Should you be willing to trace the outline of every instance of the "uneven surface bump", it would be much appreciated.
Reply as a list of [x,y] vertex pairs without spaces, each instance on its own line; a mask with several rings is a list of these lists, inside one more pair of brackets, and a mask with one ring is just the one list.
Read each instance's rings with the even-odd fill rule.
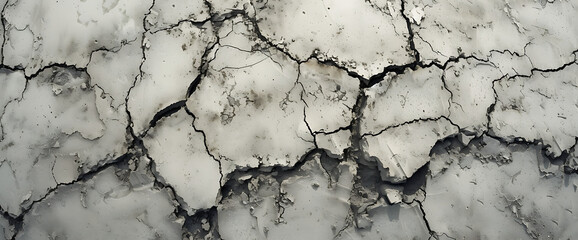
[[1,0],[0,44],[0,239],[482,239],[573,239],[578,233],[576,209],[578,162],[578,27],[575,23],[578,2],[570,0],[503,1],[361,0],[199,0],[133,1],[121,0],[67,1]]

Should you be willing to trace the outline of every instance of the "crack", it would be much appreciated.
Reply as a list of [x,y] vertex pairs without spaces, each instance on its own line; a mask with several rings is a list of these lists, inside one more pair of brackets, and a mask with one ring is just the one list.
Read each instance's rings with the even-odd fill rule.
[[[363,91],[359,91],[356,101],[351,110],[353,115],[350,124],[343,129],[351,130],[350,146],[343,151],[344,160],[351,160],[357,164],[361,164],[360,160],[363,158],[362,154],[361,138],[362,140],[363,135],[361,135],[361,120],[363,117],[363,110],[366,106],[368,97]],[[352,225],[356,225],[355,221],[356,215],[355,204],[352,200],[357,193],[357,190],[362,179],[360,173],[355,173],[354,182],[349,195],[348,203],[349,207],[347,216],[346,217],[346,224],[335,234],[333,239],[340,237],[343,232]],[[322,168],[328,173],[330,181],[333,178],[321,163]],[[360,89],[362,89],[363,81],[360,81]],[[340,131],[342,129],[339,129],[334,132]]]
[[387,127],[383,129],[376,133],[371,132],[365,133],[362,134],[361,137],[372,136],[377,136],[388,130],[410,124],[419,122],[436,121],[443,119],[445,119],[449,121],[449,118],[445,116],[442,116],[444,115],[433,118],[419,118],[408,121],[393,125]]
[[[116,53],[120,51],[124,46],[132,43],[136,41],[136,38],[131,40],[121,40],[120,45],[111,48],[107,48],[103,46],[99,48],[93,50],[89,53],[87,62],[84,66],[80,66],[73,64],[69,64],[65,62],[52,62],[49,64],[43,66],[34,72],[30,74],[26,74],[26,68],[20,65],[14,66],[10,66],[6,65],[2,62],[0,65],[0,68],[7,69],[14,72],[19,71],[23,72],[24,76],[26,80],[30,80],[36,77],[47,69],[61,67],[59,68],[73,69],[74,71],[83,72],[90,76],[88,73],[87,69],[90,64],[92,60],[92,57],[94,53],[102,51]],[[4,48],[2,45],[2,52]]]
[[[242,176],[247,175],[256,176],[260,174],[269,174],[280,183],[287,179],[291,175],[298,171],[306,162],[314,160],[313,155],[318,154],[322,156],[327,156],[324,150],[319,148],[315,148],[310,150],[301,157],[295,164],[291,166],[281,165],[275,165],[270,167],[264,168],[261,163],[256,167],[241,168],[237,168],[233,171],[227,175],[227,181],[222,186],[220,190],[221,192],[221,196],[228,196],[227,191],[230,191],[232,186],[237,182],[236,176]],[[218,202],[221,204],[223,199]]]
[[[576,155],[576,149],[578,145],[578,136],[577,138],[576,136],[574,145],[568,150],[568,154],[572,152],[573,153],[572,155],[574,156],[566,156],[566,158],[564,162],[563,172],[566,174],[578,174],[578,159]],[[574,158],[574,162],[570,162],[573,160]]]
[[301,82],[299,81],[301,76],[301,64],[299,64],[297,68],[298,72],[297,77],[295,84],[297,84],[301,86],[300,96],[300,100],[302,101],[304,105],[303,110],[303,120],[306,125],[308,130],[310,134],[313,138],[313,142],[312,143],[314,144],[315,148],[318,148],[316,133],[314,132],[307,121],[307,117],[306,110],[308,107],[308,105],[303,96],[305,94],[305,88]]
[[[431,51],[436,53],[444,57],[449,58],[449,56],[447,56],[440,52],[434,49],[432,45],[422,37],[421,36],[419,33],[420,32],[415,32],[417,33],[414,33],[417,37],[428,45]],[[437,61],[437,59],[434,59],[434,61]]]
[[405,12],[406,2],[402,0],[401,3],[401,11],[400,9],[401,15],[405,21],[409,36],[408,35],[409,50],[413,51],[413,56],[415,60],[416,63],[420,62],[420,54],[418,50],[416,49],[414,41],[414,33],[412,28],[411,27],[411,22],[409,17],[405,15]]
[[347,215],[345,219],[345,224],[333,237],[334,240],[339,238],[345,230],[355,224],[354,221],[354,216],[355,218],[353,211],[351,207],[351,204],[349,204],[348,214]]
[[[320,158],[329,157],[323,149],[315,148],[309,151],[305,154],[292,166],[279,165],[263,168],[262,163],[259,163],[259,166],[246,168],[245,169],[237,168],[227,175],[227,181],[221,186],[219,195],[223,196],[218,203],[220,206],[226,198],[225,197],[237,192],[250,192],[245,184],[238,181],[239,177],[244,177],[251,176],[248,178],[255,178],[261,175],[270,177],[276,181],[279,186],[275,199],[275,206],[277,209],[277,214],[275,222],[277,224],[286,222],[282,219],[285,212],[285,208],[282,204],[287,204],[290,200],[286,199],[286,193],[283,188],[282,184],[286,180],[297,174],[308,161],[315,161],[314,155],[318,154]],[[322,165],[320,170],[325,171]]]
[[[178,27],[183,23],[187,22],[200,29],[202,29],[204,24],[211,21],[211,18],[207,18],[202,21],[194,21],[190,19],[184,19],[180,20],[176,23],[172,24],[167,27],[161,28],[154,31],[151,31],[147,28],[145,28],[145,32],[149,32],[152,35],[162,31],[168,31]],[[146,20],[146,16],[145,14],[145,18]]]
[[[316,135],[312,130],[308,122],[307,121],[306,109],[304,106],[303,111],[303,120],[307,127],[310,134],[313,138],[313,142],[312,143],[314,144],[315,148],[318,148],[317,139]],[[303,139],[301,139],[307,142],[310,142]]]
[[[422,201],[418,200],[414,200],[416,201],[422,214],[422,218],[427,228],[430,235],[430,238],[435,236],[436,234],[436,232],[432,230],[432,229],[428,220],[426,216],[426,213],[423,206]],[[425,199],[424,200],[425,202]]]
[[146,18],[150,15],[155,4],[157,0],[152,0],[152,3],[147,12],[143,17],[142,26],[144,30],[141,35],[141,47],[140,45],[142,55],[141,62],[139,65],[139,74],[136,75],[132,85],[128,90],[125,99],[125,111],[127,115],[128,119],[128,124],[127,128],[134,139],[139,138],[135,133],[133,128],[133,124],[132,115],[129,109],[129,98],[131,93],[133,89],[139,81],[142,81],[143,72],[143,66],[146,59],[145,47],[147,44],[146,32],[147,34]]
[[438,69],[445,70],[450,63],[455,63],[463,59],[474,59],[483,62],[489,62],[488,60],[479,58],[473,55],[467,56],[462,54],[456,57],[450,57],[447,61],[442,64],[433,61],[427,64],[417,60],[404,65],[390,65],[385,67],[383,71],[370,77],[369,79],[363,79],[361,89],[369,88],[383,81],[389,73],[404,74],[406,70],[410,69],[414,71],[420,68],[425,69],[433,67],[437,67]]
[[[58,183],[55,178],[54,173],[52,173],[52,176],[55,181],[56,185],[55,187],[47,189],[46,193],[38,199],[34,200],[25,208],[21,208],[21,212],[18,216],[13,216],[0,208],[3,216],[9,216],[8,220],[15,229],[14,234],[12,239],[14,239],[22,229],[24,218],[35,205],[43,201],[54,193],[56,193],[60,187],[72,185],[81,182],[85,182],[104,170],[112,166],[118,166],[127,163],[133,156],[138,155],[135,150],[140,145],[135,137],[130,145],[127,149],[128,151],[120,156],[108,162],[103,160],[99,161],[96,165],[92,167],[87,171],[80,174],[77,178],[70,182],[66,183]],[[2,66],[3,67],[13,71],[22,71],[26,81],[25,86],[19,98],[15,99],[17,101],[21,101],[23,98],[28,86],[29,82],[47,69],[54,68],[72,69],[74,71],[86,73],[90,81],[90,76],[87,71],[87,67],[79,67],[72,65],[68,65],[64,63],[53,63],[42,68],[32,74],[27,76],[24,69],[19,69]],[[103,50],[112,51],[107,49],[97,49],[90,54]],[[4,111],[8,104],[13,101],[9,101],[5,107],[4,105]],[[2,141],[4,138],[4,133],[2,130]]]
[[60,68],[71,69],[78,72],[84,72],[90,77],[87,70],[88,66],[91,62],[93,54],[97,52],[103,51],[115,53],[119,52],[124,46],[132,43],[136,41],[136,38],[132,40],[121,40],[120,45],[112,48],[101,47],[91,51],[89,55],[89,58],[86,65],[82,66],[72,65],[65,62],[59,63],[52,63],[44,66],[32,73],[27,75],[26,72],[26,68],[20,65],[14,66],[9,66],[4,64],[0,64],[0,69],[6,69],[15,72],[22,72],[26,80],[31,80],[35,78],[40,74],[46,70],[52,68]]
[[[351,121],[349,125],[350,127],[351,135],[350,139],[351,143],[350,147],[344,150],[344,159],[351,159],[355,161],[362,156],[361,149],[361,139],[364,137],[361,133],[361,120],[363,117],[363,111],[366,106],[368,97],[363,91],[359,91],[356,101],[352,109],[353,116]],[[360,87],[362,84],[360,81]]]
[[571,53],[575,55],[575,56],[574,60],[566,63],[556,68],[551,68],[545,69],[537,68],[533,67],[530,71],[530,75],[518,74],[512,76],[508,76],[508,80],[510,80],[518,77],[525,78],[529,78],[533,76],[535,72],[543,73],[556,72],[561,71],[568,67],[572,65],[577,64],[578,60],[576,56],[578,52],[578,50],[575,50]]
[[218,72],[222,72],[220,71],[228,69],[238,70],[246,68],[252,67],[259,64],[260,63],[268,59],[270,59],[269,57],[265,57],[265,58],[259,60],[253,63],[250,63],[250,64],[238,67],[229,67],[229,66],[221,68],[222,69],[214,69]]
[[[567,165],[565,165],[570,157],[570,152],[576,146],[576,142],[573,147],[562,151],[562,153],[557,157],[547,153],[547,150],[550,145],[544,143],[542,139],[538,139],[531,141],[529,141],[521,137],[515,137],[511,142],[501,137],[494,134],[490,131],[485,131],[478,137],[473,139],[478,139],[484,136],[491,138],[498,141],[498,142],[507,146],[516,145],[522,145],[527,147],[534,146],[539,148],[542,154],[542,156],[549,160],[552,163],[562,162],[562,171],[567,174],[571,174],[575,172],[566,172]],[[578,143],[578,137],[575,137],[575,138]]]
[[68,186],[73,185],[77,183],[85,182],[91,179],[99,173],[111,167],[116,166],[120,166],[124,164],[128,164],[128,161],[133,157],[138,155],[138,153],[134,153],[130,151],[107,163],[93,168],[87,172],[81,174],[74,180],[68,183],[59,183],[53,188],[48,189],[47,193],[38,199],[31,202],[28,207],[22,209],[21,213],[16,216],[12,216],[8,213],[6,213],[0,206],[0,210],[3,216],[8,216],[8,219],[11,224],[15,228],[14,233],[12,240],[14,240],[23,227],[24,222],[24,218],[33,208],[37,204],[43,201],[54,193],[57,193],[59,188],[63,186]]
[[164,118],[168,117],[177,112],[186,105],[186,100],[183,100],[173,103],[157,112],[154,116],[149,123],[149,127],[148,128],[140,137],[144,137],[151,128],[155,127],[158,122],[159,121]]
[[[484,138],[489,138],[498,141],[500,145],[503,145],[511,151],[517,151],[522,150],[518,147],[524,146],[527,151],[530,147],[537,146],[532,144],[526,143],[509,143],[501,140],[497,138],[491,136],[484,133],[483,135],[475,137],[469,143],[465,145],[455,138],[452,141],[455,143],[451,143],[438,145],[438,150],[441,150],[441,154],[473,154],[477,159],[482,160],[480,155],[477,155],[485,145]],[[457,238],[452,237],[445,233],[434,232],[435,234],[434,238],[439,240],[439,237],[444,235],[449,238],[454,239]],[[516,199],[512,200],[508,200],[507,196],[504,195],[503,198],[507,201],[507,205],[518,204]],[[520,217],[516,215],[515,218],[516,222],[523,226],[526,231],[528,231],[527,226],[519,219]],[[512,175],[512,181],[522,171],[518,171],[518,172]],[[472,228],[468,226],[469,230],[473,230]],[[500,154],[499,153],[489,153],[492,154]],[[483,203],[478,200],[478,202]]]
[[[578,49],[572,52],[575,56],[574,61],[568,62],[556,68],[544,69],[537,68],[533,67],[531,70],[529,75],[520,74],[512,75],[514,76],[505,75],[492,81],[492,88],[494,95],[494,102],[487,108],[486,113],[487,122],[486,125],[486,129],[483,133],[490,137],[498,140],[503,143],[507,144],[516,143],[522,143],[541,146],[543,152],[546,152],[548,147],[551,146],[548,144],[544,144],[542,139],[536,139],[532,141],[528,141],[521,137],[516,137],[510,142],[503,138],[496,135],[495,132],[491,126],[492,120],[492,114],[495,110],[495,107],[499,100],[499,96],[496,87],[496,83],[503,80],[511,80],[517,78],[530,78],[536,73],[541,73],[556,72],[561,71],[572,65],[577,64],[578,59],[576,57],[576,53],[578,53]],[[547,157],[551,160],[555,162],[556,158],[552,156],[547,154]],[[567,154],[569,149],[568,148],[562,152]],[[542,95],[541,93],[537,92],[538,94]]]
[[3,209],[1,205],[0,208],[0,216],[7,220],[10,226],[14,228],[14,232],[11,238],[11,240],[14,240],[17,233],[16,231],[17,227],[19,230],[22,226],[22,220],[17,217],[12,216],[12,215]]
[[299,63],[303,63],[307,62],[312,59],[316,59],[318,63],[334,67],[346,72],[350,77],[358,79],[360,82],[364,83],[370,81],[356,72],[352,71],[345,67],[340,65],[336,62],[332,60],[326,58],[322,58],[320,57],[318,51],[320,50],[315,50],[308,59],[307,59],[303,61],[298,61]]
[[5,15],[5,11],[10,1],[6,1],[3,7],[2,8],[0,15],[1,16],[0,20],[2,25],[2,30],[3,37],[2,42],[0,48],[0,64],[4,65],[4,51],[6,43],[7,36],[6,29],[7,21]]
[[195,132],[200,133],[203,135],[203,141],[205,148],[206,153],[215,161],[218,163],[219,167],[220,178],[219,183],[220,188],[222,188],[224,183],[223,184],[224,177],[225,177],[223,173],[222,164],[221,160],[213,155],[209,149],[209,147],[207,143],[207,137],[204,131],[196,128],[195,126],[195,122],[197,118],[187,107],[188,106],[184,106],[186,113],[192,117],[193,117],[193,121],[191,125],[193,128]]
[[[409,34],[408,40],[409,50],[413,52],[414,61],[401,65],[391,65],[384,67],[383,71],[366,78],[362,76],[358,73],[347,68],[339,64],[331,58],[325,58],[320,56],[319,50],[314,50],[307,59],[302,60],[288,52],[288,50],[281,45],[273,43],[270,39],[263,35],[258,24],[258,20],[254,17],[249,16],[247,12],[237,10],[233,13],[237,15],[241,15],[245,20],[250,22],[258,39],[273,48],[280,52],[293,61],[299,64],[307,62],[311,59],[315,59],[322,64],[335,67],[345,72],[351,77],[360,80],[361,84],[361,89],[368,88],[383,81],[385,77],[389,73],[403,74],[408,69],[416,70],[418,67],[425,68],[435,67],[444,70],[450,62],[457,62],[461,59],[475,59],[484,62],[488,62],[488,60],[479,58],[473,55],[469,56],[466,56],[462,54],[456,57],[449,57],[447,61],[442,64],[437,62],[423,63],[421,59],[420,54],[415,47],[414,38],[414,33],[411,27],[411,20],[404,14],[405,8],[405,2],[402,1],[401,14],[405,19]],[[251,3],[254,11],[257,12],[255,6]]]
[[438,239],[439,236],[445,236],[450,239],[457,240],[457,238],[451,236],[445,233],[440,233],[442,234],[436,233],[438,235],[433,237],[437,239]]
[[[101,97],[102,99],[109,98],[113,101],[110,101],[109,106],[112,110],[113,109],[118,112],[120,107],[125,105],[125,103],[121,103],[116,106],[114,106],[113,102],[117,100],[108,92],[98,84],[92,84],[93,89],[94,87],[99,89],[103,92],[98,96],[96,97]],[[99,113],[99,117],[101,121],[104,121],[100,115],[100,111]],[[94,93],[96,94],[96,90]],[[117,120],[117,121],[119,120],[115,119],[113,120]]]
[[533,229],[532,230],[533,226],[529,226],[530,223],[531,225],[531,217],[527,216],[524,214],[515,210],[515,209],[519,209],[523,207],[522,206],[520,202],[520,198],[516,197],[513,197],[513,199],[509,199],[508,196],[504,195],[503,198],[507,205],[506,207],[511,211],[514,216],[514,221],[519,224],[532,239],[540,239],[540,233]]
[[463,106],[457,102],[454,101],[454,95],[452,91],[449,88],[446,81],[446,71],[444,71],[450,68],[446,68],[443,72],[441,78],[441,80],[443,84],[444,89],[450,93],[450,97],[448,100],[448,106],[447,110],[448,112],[448,116],[451,116],[451,112],[452,104],[455,104],[459,106],[462,110],[463,112]]
[[350,131],[352,127],[350,124],[346,126],[341,126],[336,129],[330,131],[326,131],[322,129],[323,130],[314,131],[313,134],[315,135],[322,134],[329,135],[337,133],[341,131]]
[[492,116],[491,116],[495,109],[495,105],[497,104],[498,100],[498,95],[497,91],[495,87],[497,82],[504,78],[506,76],[502,76],[502,77],[495,79],[492,82],[492,88],[491,86],[494,96],[494,102],[487,108],[486,113],[487,122],[486,123],[486,132],[491,132],[492,130],[491,126]]
[[[187,229],[196,223],[200,223],[202,221],[194,221],[202,215],[210,215],[209,219],[216,218],[216,214],[207,214],[212,211],[216,211],[216,206],[206,209],[193,209],[194,213],[190,215],[186,208],[190,208],[189,207],[181,196],[179,195],[174,187],[166,182],[162,176],[156,169],[156,163],[154,159],[148,154],[148,149],[144,149],[146,157],[150,160],[149,164],[147,169],[154,178],[154,184],[157,188],[162,189],[168,189],[171,195],[172,199],[176,205],[173,214],[178,217],[182,217],[184,220],[182,231],[183,238],[187,237],[191,237],[195,229]],[[217,226],[219,225],[211,224],[211,226]],[[218,230],[215,231],[218,235]],[[215,222],[215,220],[211,222]]]
[[[109,162],[94,167],[82,174],[70,183],[59,183],[39,199],[34,201],[17,216],[13,216],[0,207],[0,213],[16,230],[12,239],[22,230],[24,218],[36,204],[43,201],[57,191],[60,187],[87,181],[102,171],[112,166],[119,166],[125,164],[131,159],[145,156],[150,159],[149,170],[154,178],[155,186],[168,189],[178,203],[173,214],[186,218],[183,227],[183,237],[189,233],[185,233],[185,229],[190,223],[198,222],[201,217],[208,218],[213,222],[211,231],[218,233],[218,226],[216,222],[217,208],[214,206],[209,209],[202,209],[190,216],[182,206],[183,202],[174,188],[163,180],[161,174],[156,171],[156,163],[149,155],[142,141],[150,129],[155,127],[158,122],[184,108],[188,115],[194,117],[191,126],[196,132],[202,134],[205,150],[219,165],[220,179],[220,193],[217,200],[220,205],[233,179],[228,177],[246,173],[253,175],[261,174],[267,170],[279,183],[278,218],[282,218],[285,208],[280,204],[283,194],[281,186],[285,177],[300,169],[306,162],[311,160],[313,154],[327,155],[323,150],[318,148],[316,134],[332,134],[344,130],[352,131],[351,146],[344,151],[345,159],[352,159],[359,164],[361,147],[361,138],[368,136],[377,136],[390,129],[421,121],[437,121],[445,118],[453,125],[462,130],[447,117],[443,115],[435,118],[421,118],[386,127],[377,133],[360,133],[361,120],[368,96],[363,91],[359,92],[355,104],[351,109],[353,117],[349,125],[328,132],[322,131],[313,131],[307,121],[306,108],[307,104],[303,97],[304,87],[299,81],[299,74],[297,80],[303,90],[300,96],[302,102],[306,105],[303,109],[303,120],[313,138],[314,148],[306,153],[292,166],[277,165],[264,169],[261,162],[257,168],[237,169],[224,176],[222,168],[222,159],[212,154],[207,142],[207,136],[204,131],[195,127],[196,116],[186,107],[187,100],[198,88],[200,83],[206,75],[210,63],[216,56],[210,57],[216,47],[221,46],[219,37],[216,33],[217,40],[206,47],[201,58],[202,63],[199,68],[199,73],[188,87],[185,100],[175,102],[155,113],[146,130],[138,135],[134,132],[132,116],[128,106],[129,97],[132,90],[143,77],[143,64],[146,60],[145,46],[147,41],[146,33],[153,34],[174,28],[187,21],[198,28],[209,22],[215,26],[213,31],[218,32],[221,23],[234,17],[241,16],[252,25],[257,38],[299,64],[315,59],[322,64],[333,66],[345,72],[350,76],[360,80],[360,89],[368,88],[383,81],[388,73],[404,74],[406,70],[411,69],[435,67],[446,70],[449,63],[458,61],[462,59],[474,59],[491,64],[488,60],[481,59],[475,56],[465,56],[449,57],[445,63],[433,62],[426,64],[422,62],[420,54],[416,48],[414,40],[415,36],[427,43],[434,52],[439,53],[417,33],[413,32],[412,25],[409,17],[405,15],[405,1],[401,2],[401,13],[405,20],[409,34],[408,39],[409,50],[415,61],[402,65],[391,65],[384,68],[382,72],[366,78],[331,59],[322,58],[317,52],[313,52],[307,60],[301,60],[291,54],[282,45],[274,43],[260,32],[257,17],[252,17],[244,10],[233,10],[224,14],[216,14],[208,1],[203,2],[208,6],[211,17],[202,21],[182,20],[171,26],[151,32],[147,30],[146,17],[150,14],[155,4],[154,0],[143,20],[143,26],[145,30],[142,34],[141,44],[142,56],[138,74],[135,78],[125,97],[125,111],[128,117],[128,122],[126,130],[132,138],[132,142],[128,148],[128,152]],[[483,134],[508,145],[513,144],[539,145],[545,147],[541,139],[531,142],[516,137],[512,143],[498,136],[494,136],[490,127],[491,117],[498,99],[495,83],[505,78],[512,79],[518,77],[530,77],[536,72],[556,72],[576,63],[576,56],[574,61],[552,69],[544,69],[532,68],[530,75],[522,75],[506,76],[493,80],[492,84],[495,100],[487,110],[487,129]],[[67,68],[82,72],[87,73],[87,66],[81,67],[64,63],[52,63],[25,77],[27,81],[37,76],[44,70],[55,67]],[[430,238],[443,235],[449,236],[444,233],[439,235],[431,229],[422,202],[422,200],[414,200],[410,203],[417,202],[422,213],[423,220],[430,234]],[[9,67],[4,65],[4,46],[6,42],[6,30],[1,48],[2,60],[0,67],[14,71],[26,71],[22,66]],[[350,207],[345,226],[337,232],[336,237],[353,224],[353,203],[349,200]],[[117,49],[100,48],[91,52],[89,62],[92,58],[92,54],[98,51],[118,52],[124,45],[138,40],[134,39],[128,42],[121,42],[121,46]],[[445,88],[450,94],[449,105],[460,104],[453,101],[454,94],[447,86],[444,73],[441,79]],[[2,8],[2,26],[6,26],[7,22],[4,15],[8,2]],[[502,54],[507,53],[521,57],[517,52],[493,50],[489,53],[497,52]],[[322,169],[327,173],[331,182],[332,178],[328,170],[321,164]],[[571,149],[575,148],[578,141],[576,137],[576,142]],[[25,86],[20,99],[26,90]],[[576,170],[568,171],[575,174]]]
[[[219,22],[223,22],[240,14],[239,10],[221,15],[219,15],[212,13],[212,6],[206,0],[205,2],[210,10],[211,18],[201,22],[192,22],[188,20],[183,20],[169,28],[175,27],[184,22],[189,22],[198,27],[210,21],[214,26],[214,32],[217,40],[206,47],[201,58],[201,64],[199,67],[199,73],[187,88],[186,96],[185,100],[178,101],[168,106],[156,113],[145,131],[137,136],[132,128],[132,117],[127,107],[126,111],[129,118],[129,124],[128,128],[132,136],[139,139],[145,137],[150,129],[155,126],[162,118],[167,117],[183,108],[193,118],[193,122],[191,125],[195,132],[202,134],[206,153],[215,161],[219,164],[219,169],[220,177],[219,184],[222,188],[224,178],[221,160],[212,154],[207,143],[207,136],[204,131],[195,127],[195,122],[197,118],[186,106],[186,101],[197,89],[207,72],[210,62],[214,59],[214,55],[211,60],[209,58],[212,52],[219,43],[220,39],[218,33],[220,27]],[[142,35],[141,49],[143,58],[139,67],[140,74],[136,77],[125,99],[127,105],[128,107],[128,102],[131,90],[136,86],[137,82],[142,81],[142,77],[144,73],[142,68],[143,64],[146,60],[146,51],[145,53],[146,39],[146,30]],[[146,16],[151,13],[152,5],[151,7],[143,20],[143,26],[146,26]],[[163,30],[159,30],[152,33],[158,32]],[[176,194],[173,188],[172,191]]]
[[510,49],[505,49],[501,50],[495,49],[490,50],[490,54],[488,55],[486,55],[486,59],[490,58],[495,51],[495,53],[506,54],[506,53],[512,56],[523,57],[528,57],[526,54],[526,49],[531,43],[532,42],[527,42],[524,47],[524,51],[523,54],[517,53],[519,52],[508,50]]
[[186,108],[186,100],[182,100],[172,104],[156,113],[152,120],[150,121],[149,128],[139,136],[135,136],[132,132],[132,127],[128,127],[133,135],[134,138],[138,140],[142,155],[147,157],[150,161],[148,168],[154,179],[155,186],[168,189],[172,195],[173,199],[177,203],[173,213],[176,216],[182,217],[186,220],[183,225],[182,233],[183,237],[192,237],[193,232],[198,229],[187,229],[192,228],[193,223],[199,223],[200,216],[206,215],[210,222],[211,220],[210,228],[207,233],[211,233],[219,239],[217,219],[217,210],[215,206],[208,209],[195,209],[195,213],[189,216],[188,212],[183,205],[187,205],[173,186],[165,182],[160,173],[156,169],[156,161],[148,154],[148,150],[141,141],[147,134],[150,129],[156,126],[159,121],[166,117],[168,117],[184,108],[189,115],[193,117],[193,122],[191,125],[195,131],[202,134],[207,154],[219,163],[220,182],[222,182],[223,176],[221,162],[210,153],[206,141],[206,136],[204,132],[196,129],[194,125],[195,116]]
[[[219,232],[218,217],[218,208],[214,206],[210,208],[205,210],[199,210],[194,214],[185,216],[185,221],[183,226],[188,231],[183,231],[183,235],[184,239],[223,239]],[[207,229],[203,226],[205,222],[211,226]],[[202,236],[198,235],[202,232]]]
[[[201,57],[201,63],[198,69],[199,73],[196,78],[192,81],[187,90],[186,96],[187,100],[197,89],[203,78],[207,74],[210,62],[216,58],[216,53],[214,54],[212,59],[208,59],[209,55],[215,47],[219,46],[220,38],[218,32],[221,27],[215,26],[215,22],[211,21],[214,27],[213,32],[216,38],[215,42],[206,47]],[[205,3],[210,5],[211,4],[205,1]]]
[[[246,11],[242,11],[241,14],[245,19],[246,20],[250,22],[258,39],[282,53],[287,57],[296,62],[299,64],[307,61],[303,61],[289,53],[286,49],[278,44],[273,43],[270,39],[263,35],[258,24],[256,17],[250,17]],[[252,2],[250,4],[256,14],[257,10]]]
[[283,218],[286,209],[282,204],[287,197],[287,193],[285,191],[282,186],[283,181],[278,181],[280,180],[276,179],[279,185],[278,191],[277,195],[275,199],[275,205],[277,208],[277,218],[275,221],[276,224],[282,223],[286,223],[286,222]]
[[0,142],[4,141],[5,135],[3,123],[3,118],[6,111],[6,109],[10,104],[14,102],[14,101],[19,102],[24,98],[24,94],[28,88],[29,80],[26,80],[24,83],[24,87],[21,93],[20,92],[20,96],[7,102],[6,103],[3,107],[2,105],[2,111],[0,114]]
[[1,68],[7,69],[14,72],[19,71],[23,72],[24,76],[26,80],[31,80],[46,70],[52,68],[60,68],[71,69],[78,72],[82,72],[86,73],[87,71],[87,67],[80,67],[75,65],[71,65],[64,63],[51,63],[51,64],[44,66],[32,74],[26,75],[25,70],[26,69],[20,66],[13,67],[1,64],[0,67]]

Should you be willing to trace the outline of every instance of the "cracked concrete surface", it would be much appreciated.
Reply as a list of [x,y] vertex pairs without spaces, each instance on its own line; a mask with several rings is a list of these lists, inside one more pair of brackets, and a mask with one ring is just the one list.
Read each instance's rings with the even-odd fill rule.
[[59,1],[1,0],[0,71],[0,239],[479,239],[573,239],[578,233],[575,199],[578,193],[578,79],[578,27],[573,20],[578,13],[576,1],[555,0],[521,1],[487,1],[357,0],[283,1],[275,0]]

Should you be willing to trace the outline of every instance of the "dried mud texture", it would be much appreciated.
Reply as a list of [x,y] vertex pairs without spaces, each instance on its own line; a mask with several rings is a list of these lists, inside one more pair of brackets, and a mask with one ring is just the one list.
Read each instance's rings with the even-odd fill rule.
[[65,1],[1,0],[0,89],[0,239],[462,239],[570,239],[577,235],[578,211],[572,199],[578,198],[578,62],[578,25],[574,25],[578,2],[550,0],[522,1],[337,0],[291,1],[269,0]]

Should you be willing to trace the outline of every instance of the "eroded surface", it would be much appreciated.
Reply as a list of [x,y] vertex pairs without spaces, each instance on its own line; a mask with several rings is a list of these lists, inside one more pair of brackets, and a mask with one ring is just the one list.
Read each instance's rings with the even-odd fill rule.
[[0,239],[456,239],[572,239],[578,232],[575,204],[578,167],[578,63],[578,26],[573,22],[578,10],[574,1],[446,1],[396,0],[344,1],[214,0],[126,1],[61,1],[3,0],[2,4],[0,89]]

